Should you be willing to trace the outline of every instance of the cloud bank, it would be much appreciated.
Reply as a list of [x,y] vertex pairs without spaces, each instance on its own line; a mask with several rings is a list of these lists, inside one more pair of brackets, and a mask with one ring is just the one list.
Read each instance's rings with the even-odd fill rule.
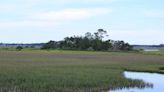
[[97,17],[109,14],[110,13],[112,13],[112,9],[106,8],[66,8],[68,9],[64,9],[56,11],[41,12],[30,14],[29,15],[31,16],[26,16],[25,19],[24,19],[20,21],[12,21],[4,22],[0,22],[0,26],[1,28],[10,27],[40,27],[55,26],[55,25],[64,23],[69,22],[75,21],[88,19],[93,17]]

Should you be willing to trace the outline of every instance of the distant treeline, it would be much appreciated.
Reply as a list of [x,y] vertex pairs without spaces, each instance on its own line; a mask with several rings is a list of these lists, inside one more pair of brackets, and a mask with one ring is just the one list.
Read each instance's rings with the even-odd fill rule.
[[36,47],[42,47],[42,46],[46,44],[44,43],[30,43],[32,44],[28,43],[30,44],[17,43],[0,43],[0,47],[15,47],[20,46],[25,47],[29,46],[27,47],[33,47],[31,46]]
[[103,38],[108,36],[107,31],[106,31],[102,29],[98,29],[98,31],[92,34],[93,33],[88,32],[84,35],[86,36],[79,36],[65,37],[64,40],[60,41],[50,41],[44,45],[43,46],[41,49],[55,49],[72,50],[82,50],[99,51],[128,51],[133,49],[133,46],[129,45],[131,44],[126,43],[123,41],[116,41],[108,39],[109,40],[103,40]]
[[164,48],[164,44],[159,44],[161,45],[133,45],[134,48]]

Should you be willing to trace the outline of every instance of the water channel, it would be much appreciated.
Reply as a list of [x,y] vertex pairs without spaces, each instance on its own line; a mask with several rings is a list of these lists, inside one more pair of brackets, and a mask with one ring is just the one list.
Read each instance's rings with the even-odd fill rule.
[[126,87],[122,89],[115,90],[111,90],[108,92],[164,92],[164,74],[152,73],[138,72],[131,72],[125,71],[124,74],[125,77],[129,79],[137,79],[142,80],[146,83],[150,83],[153,84],[153,87],[141,88],[143,89],[139,88],[135,87],[136,88],[126,88]]

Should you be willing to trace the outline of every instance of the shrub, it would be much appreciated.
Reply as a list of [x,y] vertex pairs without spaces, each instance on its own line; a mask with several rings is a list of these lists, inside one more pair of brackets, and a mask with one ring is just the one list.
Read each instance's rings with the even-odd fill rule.
[[17,45],[16,50],[20,51],[24,48],[22,46],[18,46]]

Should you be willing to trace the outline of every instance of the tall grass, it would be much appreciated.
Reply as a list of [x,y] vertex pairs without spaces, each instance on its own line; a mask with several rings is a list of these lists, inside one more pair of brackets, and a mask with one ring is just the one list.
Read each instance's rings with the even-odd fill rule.
[[[164,58],[161,56],[145,55],[133,53],[109,53],[103,52],[99,53],[95,52],[81,52],[83,53],[75,52],[71,52],[64,51],[60,52],[36,51],[18,51],[20,52],[12,51],[1,51],[0,54],[0,92],[99,92],[106,91],[112,89],[128,87],[138,87],[142,88],[151,86],[151,84],[147,84],[140,80],[136,80],[126,79],[123,74],[124,69],[129,69],[142,70],[158,72],[160,71],[158,68],[164,66]],[[141,57],[140,60],[136,58]],[[156,59],[152,60],[152,57]]]

